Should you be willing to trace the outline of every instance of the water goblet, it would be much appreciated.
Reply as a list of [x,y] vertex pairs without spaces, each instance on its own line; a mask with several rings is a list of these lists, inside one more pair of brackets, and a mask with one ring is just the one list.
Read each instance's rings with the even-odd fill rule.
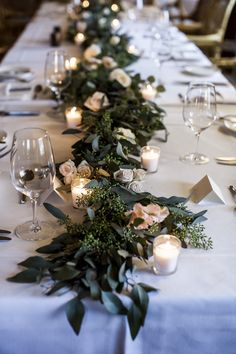
[[53,190],[53,185],[55,174],[55,166],[52,148],[48,134],[46,131],[40,128],[26,128],[16,131],[14,135],[10,159],[11,169],[11,176],[12,182],[17,191],[20,192],[29,197],[33,208],[33,220],[17,226],[15,232],[18,237],[25,240],[39,240],[54,236],[57,228],[55,224],[53,223],[42,221],[40,222],[37,218],[37,207],[40,197],[43,193],[47,193]]
[[217,115],[216,110],[216,96],[215,87],[212,83],[205,82],[194,83],[190,83],[185,97],[183,109],[183,118],[186,126],[188,126],[194,133],[197,139],[195,152],[186,155],[180,158],[181,161],[193,164],[204,164],[209,162],[209,158],[206,156],[198,152],[199,139],[201,132],[205,130],[211,126],[215,120]]
[[60,107],[62,91],[69,85],[70,81],[70,72],[67,67],[67,63],[68,59],[67,54],[62,50],[55,50],[48,52],[46,59],[45,68],[45,81],[46,85],[55,95],[56,100],[57,104],[57,110]]

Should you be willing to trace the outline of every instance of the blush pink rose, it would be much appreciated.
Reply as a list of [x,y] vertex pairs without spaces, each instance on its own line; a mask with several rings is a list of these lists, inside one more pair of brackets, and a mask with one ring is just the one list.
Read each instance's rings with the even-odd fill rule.
[[167,207],[161,207],[157,204],[152,203],[146,206],[144,206],[140,203],[136,203],[131,211],[129,211],[125,214],[131,216],[130,218],[129,225],[134,224],[135,220],[140,217],[144,221],[135,228],[141,230],[143,229],[147,229],[152,225],[155,223],[160,223],[169,215],[169,211]]

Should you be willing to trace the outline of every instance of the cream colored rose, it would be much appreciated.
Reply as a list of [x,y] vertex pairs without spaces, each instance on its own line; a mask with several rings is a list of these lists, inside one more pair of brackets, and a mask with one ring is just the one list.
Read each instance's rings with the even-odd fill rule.
[[131,82],[131,78],[125,73],[125,71],[119,68],[116,69],[115,69],[110,73],[110,77],[109,77],[111,81],[117,80],[122,86],[126,88],[130,86],[132,81]]
[[131,190],[137,193],[139,193],[143,191],[142,184],[142,182],[138,181],[134,181],[130,183],[128,187]]
[[104,15],[108,16],[110,13],[111,12],[109,8],[108,7],[104,8],[103,12],[104,14]]
[[70,175],[75,174],[77,170],[75,165],[73,161],[70,158],[69,160],[65,162],[59,166],[59,170],[60,172],[64,177]]
[[106,25],[107,21],[107,19],[103,17],[99,19],[98,22],[99,26],[102,28]]
[[130,143],[135,144],[135,138],[136,138],[135,136],[130,129],[126,129],[126,128],[119,127],[117,130],[117,132],[116,136],[118,140],[123,139],[128,140]]
[[87,27],[87,25],[85,21],[77,21],[76,26],[76,28],[78,32],[83,32],[81,33],[85,32],[85,31]]
[[100,46],[96,45],[97,44],[93,44],[91,45],[85,50],[84,54],[84,58],[87,60],[89,60],[91,58],[95,57],[101,53],[101,49]]
[[92,13],[89,11],[84,11],[81,13],[81,17],[84,19],[89,19],[91,17]]
[[120,37],[119,36],[115,36],[115,35],[111,37],[110,40],[110,44],[114,46],[118,45],[120,42]]
[[99,111],[100,109],[108,106],[109,104],[108,98],[107,98],[106,94],[102,92],[96,91],[92,96],[88,97],[84,104],[84,106],[95,112]]
[[115,180],[121,182],[125,183],[129,183],[132,182],[133,178],[133,170],[129,169],[121,169],[117,171],[113,174]]
[[139,181],[145,180],[144,179],[146,175],[146,171],[143,169],[135,169],[133,170],[134,174],[134,180]]
[[77,170],[77,175],[78,173],[79,177],[84,178],[90,178],[92,174],[93,170],[93,167],[88,164],[86,160],[84,160],[78,165]]
[[102,59],[102,62],[104,66],[108,69],[113,69],[113,68],[117,67],[118,64],[117,63],[113,58],[108,56],[104,56]]
[[65,185],[71,185],[72,182],[76,176],[76,174],[71,174],[66,176],[65,176],[63,180],[64,180]]

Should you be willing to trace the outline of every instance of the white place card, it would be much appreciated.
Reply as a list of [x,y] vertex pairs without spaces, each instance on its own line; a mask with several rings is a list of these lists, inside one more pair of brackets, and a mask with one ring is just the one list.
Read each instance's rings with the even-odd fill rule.
[[56,177],[55,176],[54,183],[54,190],[60,198],[66,202],[71,201],[71,193],[68,193],[67,191],[59,189],[63,186],[63,185],[61,181]]
[[191,190],[190,197],[190,198],[193,202],[198,203],[204,200],[215,203],[222,203],[226,204],[224,197],[220,188],[219,187],[210,176],[206,175],[196,184],[195,184]]

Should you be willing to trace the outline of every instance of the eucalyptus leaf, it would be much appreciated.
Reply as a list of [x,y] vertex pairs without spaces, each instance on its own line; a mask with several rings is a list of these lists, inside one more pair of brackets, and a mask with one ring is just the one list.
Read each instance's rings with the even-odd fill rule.
[[127,310],[118,296],[111,292],[107,292],[103,291],[101,292],[102,300],[102,301],[107,310],[113,314],[126,314],[127,312]]
[[62,211],[51,204],[47,203],[45,203],[43,204],[46,209],[56,218],[60,220],[65,220],[66,218],[66,216]]
[[133,340],[135,339],[142,325],[143,321],[143,317],[141,312],[138,306],[134,303],[130,306],[128,313],[127,318],[128,316],[128,320],[131,336]]
[[74,331],[77,335],[79,334],[85,311],[84,306],[81,300],[77,297],[75,297],[75,298],[69,301],[66,306],[66,312],[67,318],[70,324]]
[[34,268],[30,268],[17,274],[14,276],[7,279],[9,281],[19,283],[33,283],[38,282],[41,276],[41,272],[38,270]]
[[35,257],[30,257],[24,261],[18,264],[20,265],[27,268],[34,268],[39,270],[42,269],[48,269],[54,265],[50,262],[41,257],[37,256],[33,256]]

